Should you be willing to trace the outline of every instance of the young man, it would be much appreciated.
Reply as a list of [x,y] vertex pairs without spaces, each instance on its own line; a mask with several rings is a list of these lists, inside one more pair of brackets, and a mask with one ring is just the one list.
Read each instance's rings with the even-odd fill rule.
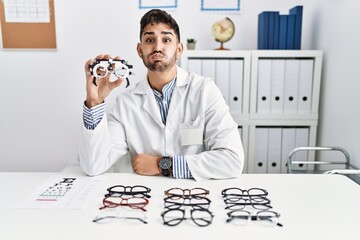
[[[171,176],[175,178],[193,178],[197,180],[230,178],[239,176],[243,170],[244,153],[237,126],[231,116],[221,93],[212,80],[185,71],[176,65],[176,61],[181,55],[183,51],[178,24],[169,14],[161,10],[150,10],[141,18],[140,41],[137,45],[137,51],[139,56],[148,70],[146,78],[137,84],[133,89],[120,93],[111,111],[107,116],[104,112],[105,100],[112,90],[121,85],[124,79],[118,79],[112,83],[108,77],[96,80],[95,85],[88,66],[93,63],[93,59],[88,60],[85,65],[87,98],[84,104],[84,126],[80,144],[80,165],[85,173],[89,175],[97,175],[106,171],[116,162],[129,152],[132,161],[123,162],[124,170],[129,169],[140,175],[158,175]],[[98,55],[95,59],[111,59],[110,55]]]

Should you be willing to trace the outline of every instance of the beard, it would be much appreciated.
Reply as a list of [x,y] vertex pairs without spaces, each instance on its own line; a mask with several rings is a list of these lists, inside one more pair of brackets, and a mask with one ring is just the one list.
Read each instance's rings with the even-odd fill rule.
[[[145,56],[142,54],[143,57],[142,58],[144,64],[150,71],[159,72],[163,72],[171,67],[175,64],[177,59],[176,57],[176,53],[175,53],[170,57],[168,61],[166,61],[167,57],[163,52],[159,51],[155,51]],[[153,54],[161,54],[163,57],[162,61],[158,60],[151,62],[151,60],[149,60]]]

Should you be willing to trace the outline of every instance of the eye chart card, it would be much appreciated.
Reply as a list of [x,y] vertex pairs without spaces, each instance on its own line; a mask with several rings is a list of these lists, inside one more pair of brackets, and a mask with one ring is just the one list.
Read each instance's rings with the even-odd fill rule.
[[93,197],[97,192],[104,180],[105,176],[90,177],[82,176],[67,177],[58,175],[53,175],[41,186],[34,192],[25,199],[17,204],[14,208],[28,208],[33,209],[37,208],[50,209],[85,209],[88,203]]

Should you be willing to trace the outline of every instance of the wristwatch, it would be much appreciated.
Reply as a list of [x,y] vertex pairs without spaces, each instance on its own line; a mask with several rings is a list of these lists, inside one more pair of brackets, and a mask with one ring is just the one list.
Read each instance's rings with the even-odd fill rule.
[[165,176],[170,176],[172,171],[172,157],[168,156],[163,156],[160,160],[158,164],[161,174]]

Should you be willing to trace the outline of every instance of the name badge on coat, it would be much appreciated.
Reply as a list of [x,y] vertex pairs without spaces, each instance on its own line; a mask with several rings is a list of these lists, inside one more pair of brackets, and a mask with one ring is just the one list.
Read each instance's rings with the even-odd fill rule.
[[203,129],[204,127],[200,117],[197,117],[193,122],[189,123],[181,124],[180,135],[181,133],[181,142],[183,146],[190,145],[196,145],[203,144]]

